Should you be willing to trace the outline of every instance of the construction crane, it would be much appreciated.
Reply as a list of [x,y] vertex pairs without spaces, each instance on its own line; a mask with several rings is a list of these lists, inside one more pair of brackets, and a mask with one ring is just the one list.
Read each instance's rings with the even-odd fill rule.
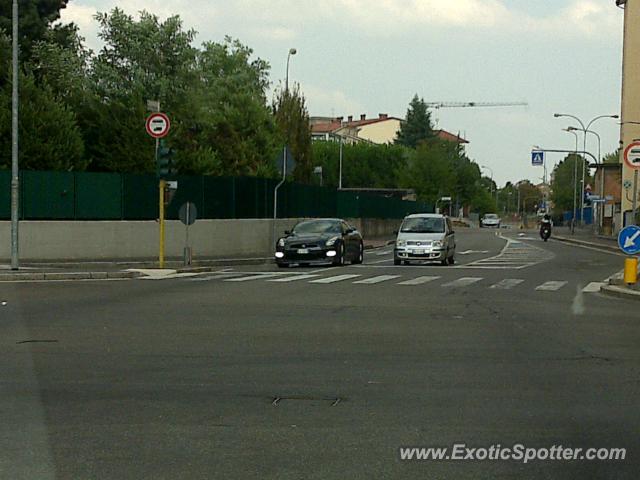
[[[499,107],[522,106],[528,106],[528,102],[449,102],[442,101],[438,102],[425,102],[427,107],[437,110],[444,108],[449,108],[488,107]],[[436,127],[439,126],[439,119],[437,113],[434,116],[434,123]]]
[[443,101],[439,102],[426,102],[427,107],[436,109],[445,108],[454,108],[477,107],[498,107],[521,106],[528,106],[528,102],[446,102]]

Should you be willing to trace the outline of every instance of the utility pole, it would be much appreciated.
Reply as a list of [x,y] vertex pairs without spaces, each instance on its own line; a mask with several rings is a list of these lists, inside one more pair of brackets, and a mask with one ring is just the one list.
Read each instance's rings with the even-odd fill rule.
[[12,11],[12,163],[11,186],[11,270],[19,270],[19,239],[18,235],[19,221],[19,166],[18,159],[19,137],[18,133],[19,97],[18,93],[19,67],[18,22],[19,24],[18,0],[13,0]]

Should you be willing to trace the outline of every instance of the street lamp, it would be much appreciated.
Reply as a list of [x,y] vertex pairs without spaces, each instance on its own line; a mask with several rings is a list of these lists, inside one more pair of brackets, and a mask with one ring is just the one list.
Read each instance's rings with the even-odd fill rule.
[[288,89],[289,81],[289,69],[290,57],[297,54],[297,50],[294,48],[290,48],[287,57],[286,73],[285,80],[285,90],[288,94],[289,87]]
[[[609,118],[618,119],[620,115],[601,115],[597,116],[592,119],[585,125],[583,121],[576,116],[569,114],[559,113],[555,113],[554,118],[567,117],[574,119],[581,125],[583,134],[583,151],[587,152],[586,151],[586,137],[590,127],[594,122],[600,119],[605,118]],[[584,217],[584,195],[581,195],[581,215],[580,220],[582,224]],[[582,178],[582,183],[584,186],[585,180],[585,170],[583,167]]]
[[578,147],[578,134],[573,130],[567,128],[561,130],[573,134],[575,137],[575,143],[574,166],[573,191],[573,212],[571,224],[571,232],[574,233],[575,231],[575,222],[577,210],[577,197],[576,199],[577,191],[577,177],[578,159],[577,155]]
[[[491,181],[490,190],[491,196],[493,196],[493,184],[494,186],[493,177],[494,174],[492,168],[483,165],[482,167],[481,165],[481,169],[486,169],[490,171],[490,176]],[[497,188],[496,190],[496,209],[497,207],[497,199],[498,201]]]
[[[289,121],[287,121],[287,136],[283,150],[283,163],[282,178],[280,182],[275,186],[274,191],[273,231],[273,244],[275,244],[276,238],[276,229],[277,209],[277,202],[278,190],[285,183],[287,172],[287,144],[289,139],[288,137]],[[288,97],[289,68],[290,58],[291,56],[296,54],[297,50],[294,48],[290,48],[288,52],[287,58],[285,78],[285,97]]]

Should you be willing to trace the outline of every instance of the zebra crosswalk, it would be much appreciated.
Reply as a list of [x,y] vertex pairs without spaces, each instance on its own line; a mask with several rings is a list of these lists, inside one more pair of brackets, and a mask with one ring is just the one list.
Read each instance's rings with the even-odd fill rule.
[[[409,287],[416,287],[425,286],[431,289],[437,288],[450,289],[479,288],[487,288],[493,290],[504,290],[527,289],[539,292],[554,292],[564,290],[569,284],[569,280],[554,279],[541,282],[534,282],[525,278],[501,278],[478,276],[462,276],[452,279],[450,275],[411,276],[398,274],[391,274],[368,276],[364,274],[325,272],[300,273],[286,272],[244,272],[240,271],[232,272],[227,271],[204,274],[199,277],[186,277],[180,281],[217,281],[233,283],[241,283],[265,281],[275,284],[307,283],[317,285],[325,285],[349,283],[355,286],[373,286],[382,284]],[[602,282],[588,282],[580,286],[583,292],[590,293],[597,293]]]

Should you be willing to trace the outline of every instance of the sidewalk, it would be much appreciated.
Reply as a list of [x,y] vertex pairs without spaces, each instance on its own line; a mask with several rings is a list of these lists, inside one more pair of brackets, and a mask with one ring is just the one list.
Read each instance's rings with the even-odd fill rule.
[[[626,257],[619,247],[618,242],[616,237],[605,236],[594,233],[590,227],[580,228],[576,227],[575,231],[572,234],[568,227],[555,227],[552,236],[555,240],[584,247],[595,248],[612,252],[618,254],[622,257]],[[640,284],[632,285],[626,285],[623,281],[623,270],[608,279],[608,284],[603,285],[600,291],[604,294],[620,298],[640,300]]]
[[[112,259],[114,260],[94,261],[22,262],[18,271],[11,270],[10,264],[0,263],[0,282],[23,281],[39,281],[130,279],[145,275],[139,270],[151,270],[158,269],[157,259],[122,260]],[[170,258],[165,261],[165,269],[170,269],[181,272],[205,271],[223,266],[240,265],[259,265],[273,262],[273,257],[217,258],[196,258],[192,265],[185,267],[182,259]],[[365,241],[365,250],[383,247],[394,242],[390,239],[374,239]]]
[[596,234],[590,227],[586,227],[582,228],[576,227],[573,233],[571,232],[569,227],[554,227],[552,233],[552,238],[559,241],[597,248],[605,249],[623,255],[617,243],[617,237],[613,237]]

